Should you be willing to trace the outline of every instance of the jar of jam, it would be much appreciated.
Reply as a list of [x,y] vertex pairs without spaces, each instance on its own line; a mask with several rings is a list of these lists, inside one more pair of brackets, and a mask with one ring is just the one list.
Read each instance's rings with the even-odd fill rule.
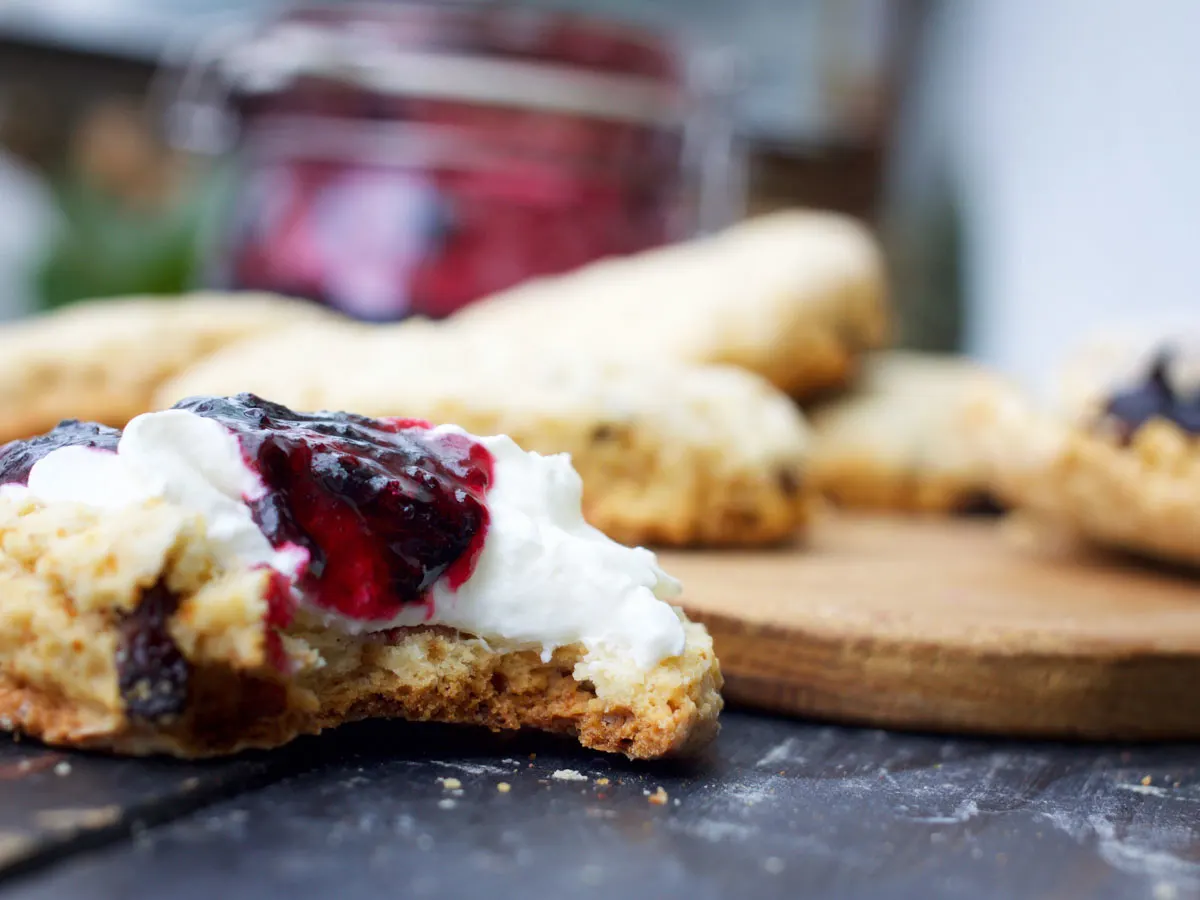
[[725,224],[737,214],[739,178],[725,106],[730,88],[720,64],[664,36],[590,19],[505,6],[350,4],[295,9],[254,27],[186,72],[172,108],[172,133],[190,149],[235,150],[237,181],[220,239],[213,279],[225,286],[311,297],[362,319],[382,321],[413,315],[444,317],[469,302],[531,277],[567,271],[599,258],[634,252]]

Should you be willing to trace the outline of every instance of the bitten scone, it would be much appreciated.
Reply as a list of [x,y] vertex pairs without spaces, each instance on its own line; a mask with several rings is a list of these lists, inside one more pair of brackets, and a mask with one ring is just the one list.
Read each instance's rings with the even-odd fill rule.
[[878,248],[867,230],[850,218],[830,213],[786,211],[751,219],[714,236],[591,265],[568,275],[534,280],[468,307],[448,321],[453,328],[482,329],[499,340],[518,340],[531,351],[543,346],[564,347],[581,356],[622,360],[663,359],[681,363],[730,364],[756,372],[796,398],[806,398],[843,385],[853,376],[861,352],[880,347],[887,337],[888,321],[883,270]]
[[986,452],[993,489],[1033,520],[1061,528],[1093,542],[1173,562],[1200,566],[1200,367],[1195,356],[1169,349],[1160,352],[1133,382],[1109,386],[1107,392],[1082,390],[1077,384],[1068,400],[1069,415],[1045,413],[1013,391],[997,391],[979,400],[973,409],[981,451]]
[[177,298],[134,298],[97,300],[76,304],[51,313],[0,327],[0,442],[40,433],[66,417],[77,416],[118,426],[148,409],[156,388],[165,380],[216,349],[241,339],[306,320],[336,320],[333,314],[309,303],[260,294],[227,295],[199,293]]
[[990,505],[985,462],[970,441],[968,407],[979,392],[995,381],[995,377],[962,358],[895,351],[869,357],[852,392],[809,410],[812,439],[809,468],[811,486],[842,506],[890,510],[940,512],[968,511]]
[[419,321],[384,329],[305,327],[239,345],[211,357],[163,387],[157,402],[163,408],[188,395],[251,390],[301,409],[352,408],[373,415],[401,415],[459,424],[476,433],[507,433],[525,448],[545,453],[568,452],[584,481],[584,507],[587,520],[615,539],[628,544],[753,544],[777,541],[793,535],[806,524],[810,505],[805,484],[806,429],[802,415],[787,398],[753,374],[731,367],[687,367],[651,362],[636,364],[575,358],[564,352],[526,354],[523,343],[472,338]]
[[95,425],[68,422],[41,438],[0,448],[0,726],[58,745],[196,757],[271,746],[371,715],[472,724],[498,729],[535,728],[575,736],[586,746],[642,759],[694,751],[716,735],[722,677],[707,633],[670,604],[680,588],[647,550],[619,546],[582,522],[578,478],[564,458],[525,453],[506,437],[478,438],[455,427],[327,413],[305,416],[250,395],[193,400],[177,409],[136,417],[122,433]]

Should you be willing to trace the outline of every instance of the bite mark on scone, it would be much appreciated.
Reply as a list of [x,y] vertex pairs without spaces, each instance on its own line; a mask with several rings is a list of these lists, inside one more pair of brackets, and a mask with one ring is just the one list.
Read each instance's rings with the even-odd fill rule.
[[[300,414],[252,395],[190,400],[131,422],[114,446],[72,425],[31,444],[0,449],[0,509],[8,531],[0,549],[0,611],[0,717],[49,742],[195,755],[278,745],[296,736],[374,714],[466,722],[497,728],[533,727],[575,735],[588,746],[645,757],[681,752],[713,736],[721,679],[708,635],[668,604],[680,590],[648,550],[620,546],[583,522],[579,479],[566,458],[525,453],[507,437],[476,437],[456,428],[410,419],[375,419],[336,413]],[[29,615],[50,617],[22,644]]]

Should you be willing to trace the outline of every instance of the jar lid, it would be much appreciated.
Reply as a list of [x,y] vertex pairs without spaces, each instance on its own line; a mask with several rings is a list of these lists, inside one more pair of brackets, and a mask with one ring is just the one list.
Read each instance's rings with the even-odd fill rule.
[[351,4],[292,11],[227,49],[214,65],[227,92],[246,97],[281,92],[305,78],[339,81],[384,94],[541,110],[594,118],[669,126],[679,124],[685,116],[686,95],[679,49],[652,34],[571,16],[506,8],[446,8],[404,4]]

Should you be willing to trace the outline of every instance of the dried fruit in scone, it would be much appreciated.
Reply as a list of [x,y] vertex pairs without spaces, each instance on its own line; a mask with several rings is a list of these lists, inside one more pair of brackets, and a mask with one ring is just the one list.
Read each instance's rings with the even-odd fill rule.
[[659,358],[681,363],[734,365],[753,371],[795,397],[806,398],[843,385],[853,376],[861,352],[883,346],[889,331],[883,267],[876,243],[864,227],[848,217],[821,211],[783,211],[748,220],[716,235],[631,256],[602,261],[566,275],[533,280],[466,308],[448,321],[453,328],[487,331],[498,340],[520,341],[531,353],[544,346],[562,346],[581,356],[622,360]]
[[207,354],[238,340],[306,320],[339,321],[334,315],[310,303],[262,294],[221,294],[200,293],[174,298],[141,297],[89,301],[0,327],[0,442],[41,433],[71,415],[116,426],[147,410],[157,386]]
[[452,426],[333,413],[301,414],[250,395],[192,399],[175,409],[136,417],[123,432],[69,421],[40,439],[0,447],[0,725],[60,745],[199,756],[280,745],[295,737],[373,715],[474,724],[496,729],[535,728],[573,735],[587,746],[643,759],[688,752],[706,743],[716,732],[721,678],[708,634],[669,603],[680,589],[648,550],[619,546],[582,521],[579,483],[567,459],[526,453],[505,437],[479,438]]
[[162,388],[158,406],[165,407],[188,395],[250,390],[303,409],[350,408],[372,415],[413,415],[436,422],[454,422],[475,433],[506,433],[525,448],[544,453],[569,452],[583,482],[586,519],[614,538],[630,544],[750,544],[776,542],[804,528],[810,508],[804,470],[808,439],[802,415],[787,397],[753,374],[731,367],[688,367],[656,362],[599,362],[563,351],[528,353],[522,342],[464,335],[419,321],[386,328],[303,327],[238,345],[205,360]]
[[990,506],[985,463],[971,442],[968,407],[978,392],[994,382],[996,377],[962,358],[893,350],[868,357],[852,391],[809,410],[812,439],[808,470],[811,486],[842,506],[903,511],[966,512]]
[[1152,358],[1135,379],[1109,385],[1106,391],[1072,390],[1069,415],[1045,413],[1014,391],[997,391],[979,401],[973,410],[981,450],[986,453],[992,487],[1014,506],[1035,519],[1072,532],[1095,543],[1179,563],[1200,566],[1200,368],[1194,355],[1167,346]]

